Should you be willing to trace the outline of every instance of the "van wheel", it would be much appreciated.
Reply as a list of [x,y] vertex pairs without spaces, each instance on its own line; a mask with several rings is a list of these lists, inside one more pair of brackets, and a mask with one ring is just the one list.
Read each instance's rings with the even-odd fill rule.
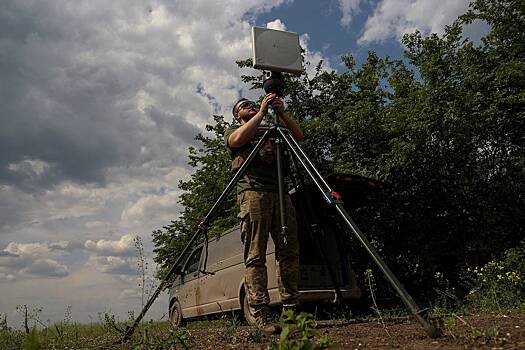
[[170,309],[170,320],[171,324],[175,327],[179,327],[183,325],[183,321],[181,308],[180,304],[178,300],[175,300],[172,305]]
[[254,316],[251,314],[248,302],[248,297],[247,299],[246,293],[243,293],[243,309],[244,317],[248,325],[255,326],[257,325]]

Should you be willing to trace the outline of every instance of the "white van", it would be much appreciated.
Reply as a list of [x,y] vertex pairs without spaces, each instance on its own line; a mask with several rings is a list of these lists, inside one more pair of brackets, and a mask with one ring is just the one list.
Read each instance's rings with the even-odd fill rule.
[[[239,227],[238,226],[213,239],[208,244],[207,268],[203,267],[207,248],[201,244],[192,252],[182,269],[183,275],[177,278],[170,291],[170,319],[175,324],[179,326],[184,319],[236,310],[242,310],[248,323],[253,323],[252,318],[248,311],[244,285],[243,243],[241,243]],[[304,248],[304,239],[300,251],[300,272],[299,289],[301,302],[335,302],[336,294],[328,270],[318,250],[312,254],[312,249]],[[362,293],[357,286],[353,272],[349,264],[332,264],[344,298],[359,298]],[[270,305],[280,305],[280,298],[277,286],[275,252],[274,245],[270,238],[267,250],[268,290],[270,298]],[[342,262],[338,254],[334,254],[337,250],[335,241],[327,242],[330,258]]]

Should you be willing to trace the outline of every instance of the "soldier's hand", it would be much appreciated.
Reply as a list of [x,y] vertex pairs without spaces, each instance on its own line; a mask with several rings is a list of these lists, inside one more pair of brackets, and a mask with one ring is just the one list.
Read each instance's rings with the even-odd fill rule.
[[276,94],[274,93],[270,93],[266,95],[265,95],[260,106],[260,107],[259,111],[265,114],[268,112],[268,108],[271,104],[274,98],[276,98]]
[[271,103],[272,107],[276,110],[279,116],[283,115],[284,113],[284,103],[280,98],[276,96],[272,101]]

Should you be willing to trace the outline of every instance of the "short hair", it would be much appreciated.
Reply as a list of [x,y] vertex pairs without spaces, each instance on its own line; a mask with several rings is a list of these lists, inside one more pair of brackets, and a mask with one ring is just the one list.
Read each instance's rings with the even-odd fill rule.
[[237,119],[235,113],[235,108],[239,103],[240,102],[244,100],[249,100],[246,98],[242,98],[238,100],[233,104],[232,112],[232,116],[233,115],[235,119]]

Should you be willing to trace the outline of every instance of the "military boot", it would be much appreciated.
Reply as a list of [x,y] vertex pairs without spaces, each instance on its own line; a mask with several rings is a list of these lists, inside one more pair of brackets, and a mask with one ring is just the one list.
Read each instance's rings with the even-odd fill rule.
[[264,307],[254,311],[253,315],[255,319],[257,327],[264,333],[269,334],[277,334],[281,332],[281,327],[279,323],[273,321],[271,317],[271,313],[268,307]]

